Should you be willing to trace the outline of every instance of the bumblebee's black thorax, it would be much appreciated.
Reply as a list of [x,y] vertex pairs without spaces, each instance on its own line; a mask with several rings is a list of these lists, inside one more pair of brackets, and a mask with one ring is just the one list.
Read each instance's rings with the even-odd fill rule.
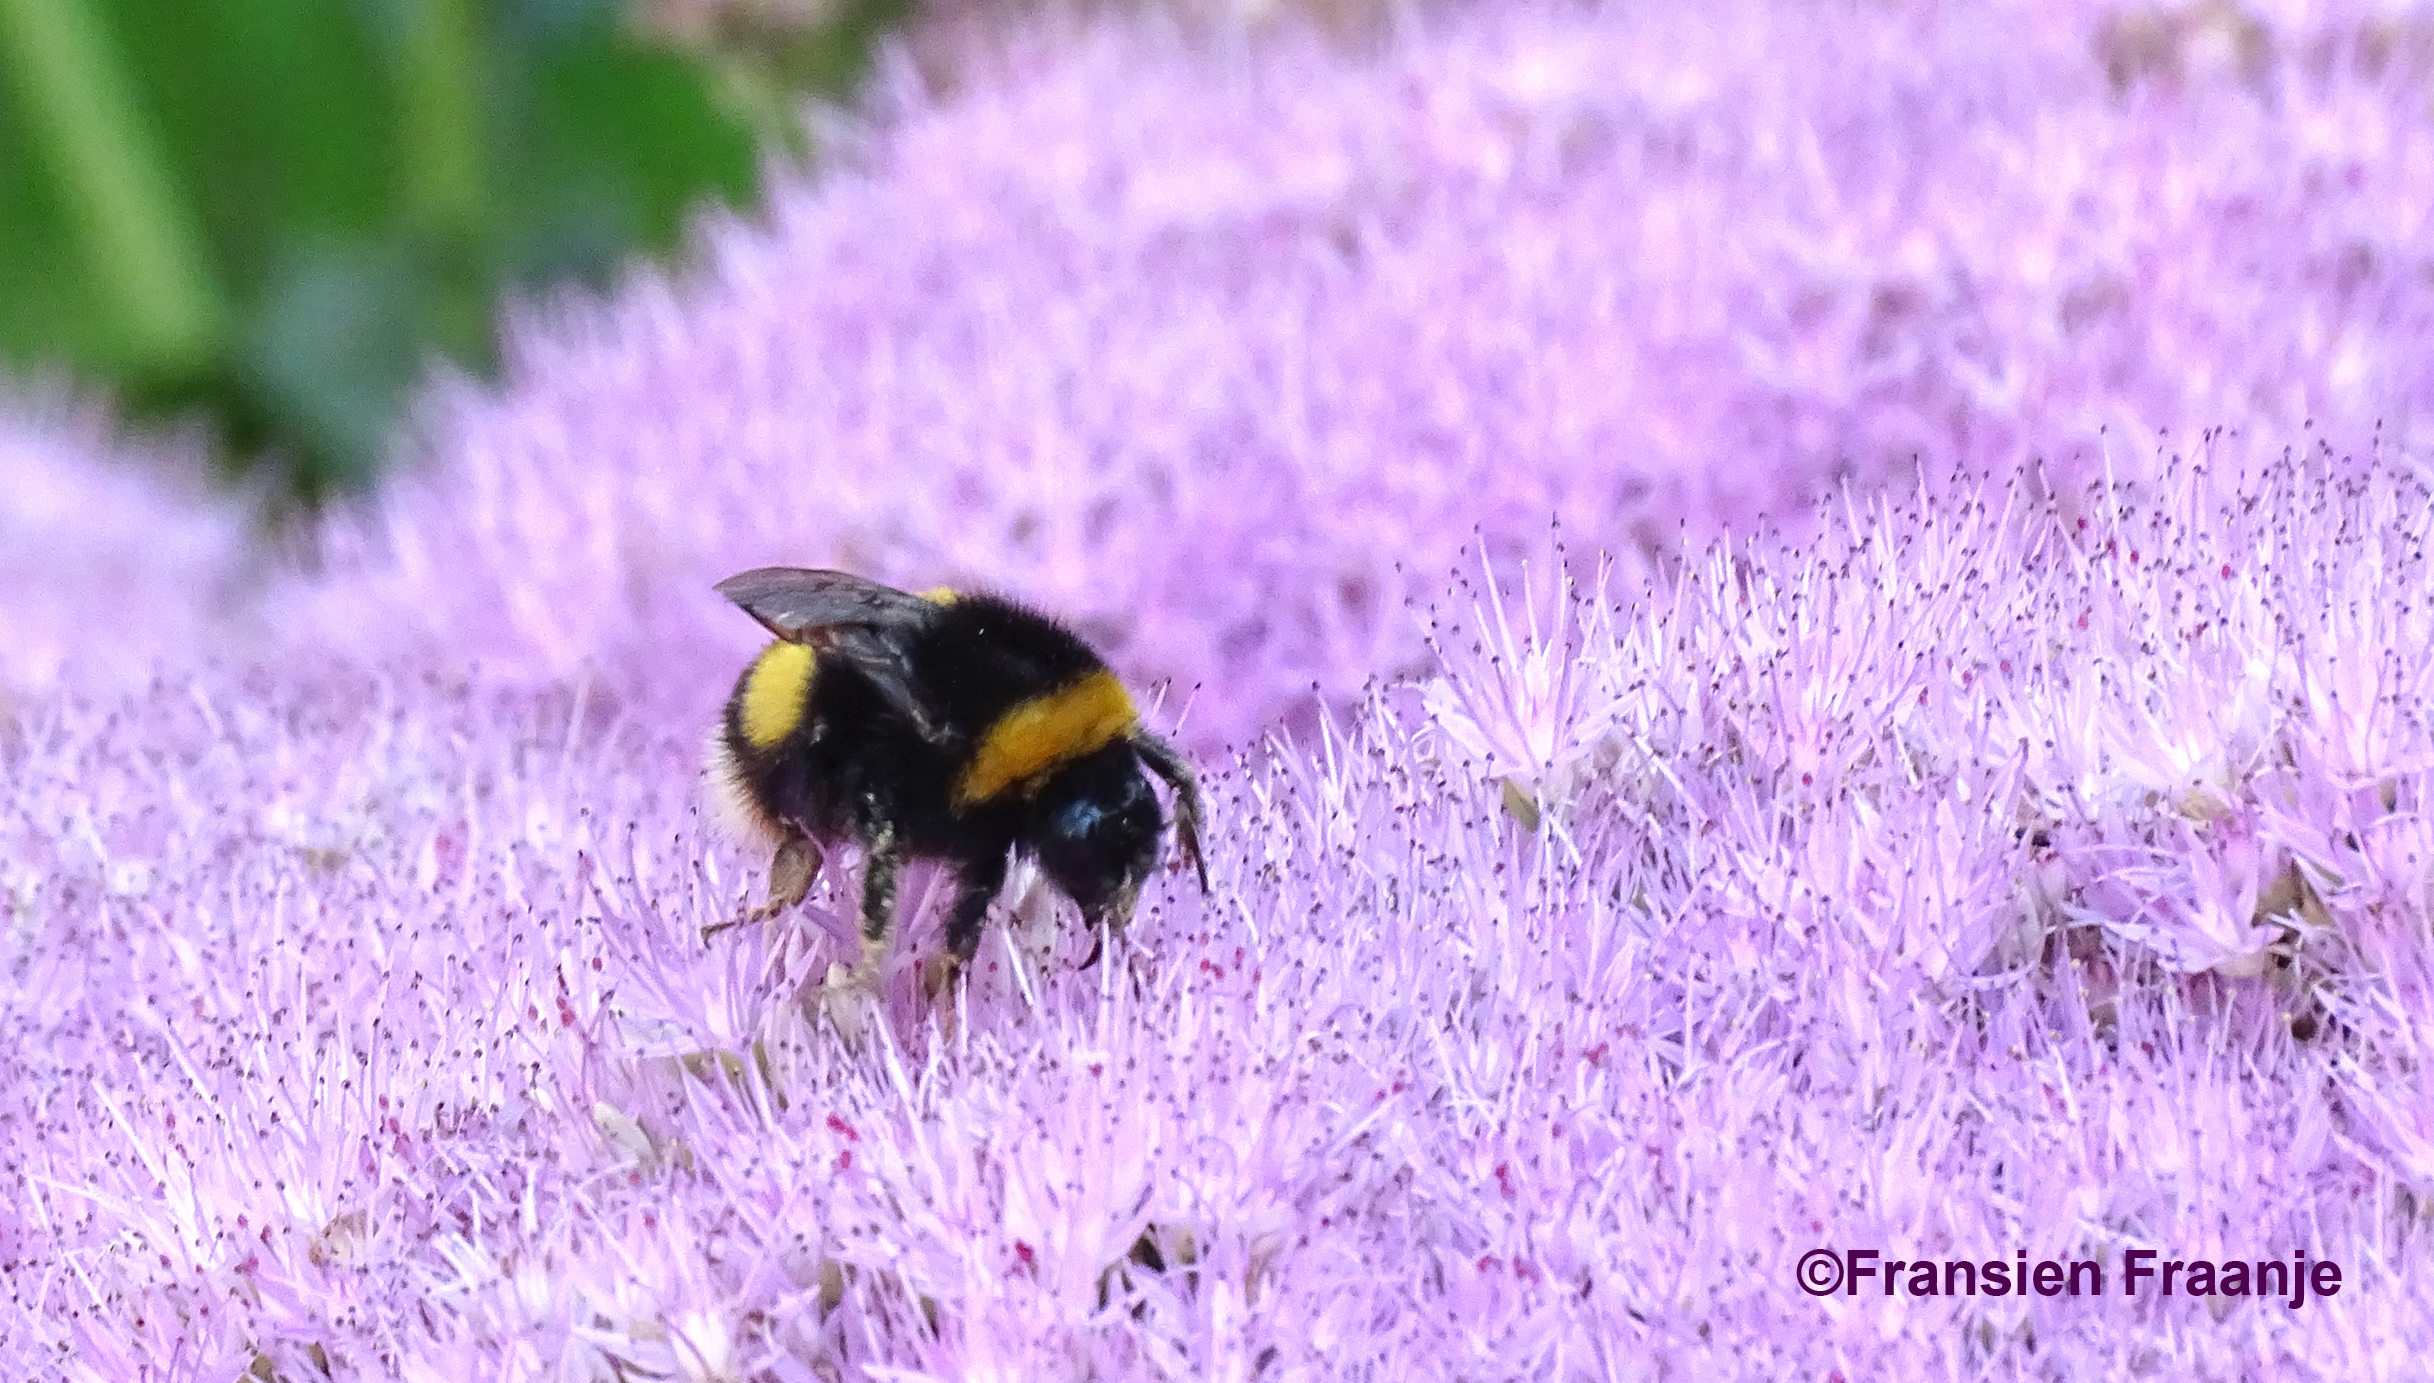
[[1017,706],[1105,671],[1105,665],[1074,633],[1052,619],[995,596],[971,595],[948,600],[931,626],[907,645],[917,687],[940,729],[976,745],[999,720]]

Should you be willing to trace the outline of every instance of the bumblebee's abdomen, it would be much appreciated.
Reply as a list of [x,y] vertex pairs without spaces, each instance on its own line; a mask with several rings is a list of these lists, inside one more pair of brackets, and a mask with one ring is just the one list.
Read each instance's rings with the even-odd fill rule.
[[749,833],[777,840],[797,832],[828,841],[861,837],[884,820],[915,853],[948,853],[962,846],[976,824],[955,820],[946,805],[957,757],[947,747],[930,742],[858,668],[806,645],[780,641],[763,650],[738,678],[713,746],[711,782],[720,814]]
[[721,815],[756,834],[780,838],[802,830],[826,838],[843,833],[849,827],[848,775],[840,772],[834,727],[838,719],[869,718],[868,697],[856,697],[851,668],[825,666],[816,650],[807,645],[782,641],[767,646],[737,679],[712,748],[711,783]]
[[811,689],[818,669],[816,651],[803,644],[776,642],[765,649],[740,677],[734,700],[733,728],[751,748],[766,751],[774,748],[801,727],[808,712]]

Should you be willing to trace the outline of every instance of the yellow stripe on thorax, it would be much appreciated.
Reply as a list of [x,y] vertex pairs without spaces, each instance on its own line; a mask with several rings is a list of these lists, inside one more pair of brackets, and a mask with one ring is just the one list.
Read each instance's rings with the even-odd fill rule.
[[989,800],[1010,787],[1061,764],[1094,752],[1114,739],[1130,734],[1138,723],[1137,713],[1126,691],[1110,671],[1102,669],[1066,687],[1022,702],[1004,715],[986,733],[954,786],[954,805],[960,809]]
[[739,718],[745,740],[758,749],[772,748],[793,732],[803,718],[807,696],[816,668],[816,652],[808,645],[786,642],[773,643],[760,654],[746,675]]

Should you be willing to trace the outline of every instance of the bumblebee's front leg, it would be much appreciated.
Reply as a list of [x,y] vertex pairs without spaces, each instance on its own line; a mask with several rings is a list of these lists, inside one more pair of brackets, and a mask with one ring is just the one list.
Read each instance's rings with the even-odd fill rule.
[[1103,953],[1106,937],[1110,930],[1121,931],[1128,927],[1137,903],[1139,883],[1129,881],[1119,886],[1111,897],[1095,906],[1083,908],[1084,920],[1093,937],[1092,951],[1078,968],[1087,971],[1097,964]]
[[959,891],[945,927],[945,951],[925,978],[925,989],[933,998],[950,988],[962,969],[974,958],[987,912],[1002,886],[1007,868],[1006,854],[1002,851],[965,864],[959,874]]
[[867,986],[874,981],[891,941],[902,853],[893,826],[883,821],[874,825],[868,835],[862,910],[862,956],[852,975],[854,982]]
[[798,904],[807,896],[823,865],[824,857],[821,848],[806,836],[790,835],[779,847],[772,861],[768,901],[738,918],[704,927],[701,935],[706,945],[716,935],[734,927],[768,919]]

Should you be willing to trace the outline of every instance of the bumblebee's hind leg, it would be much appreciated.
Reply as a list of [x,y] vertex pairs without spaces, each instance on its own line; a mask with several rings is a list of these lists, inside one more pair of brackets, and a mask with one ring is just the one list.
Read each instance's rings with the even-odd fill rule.
[[945,950],[925,972],[923,985],[931,998],[951,988],[963,969],[974,959],[988,909],[1002,887],[1007,868],[1007,857],[1003,851],[965,864],[959,873],[959,891],[945,927]]
[[795,906],[807,896],[823,865],[824,859],[821,847],[806,837],[790,834],[778,848],[772,860],[768,901],[737,918],[703,927],[702,936],[705,945],[718,934],[735,927],[768,919]]

